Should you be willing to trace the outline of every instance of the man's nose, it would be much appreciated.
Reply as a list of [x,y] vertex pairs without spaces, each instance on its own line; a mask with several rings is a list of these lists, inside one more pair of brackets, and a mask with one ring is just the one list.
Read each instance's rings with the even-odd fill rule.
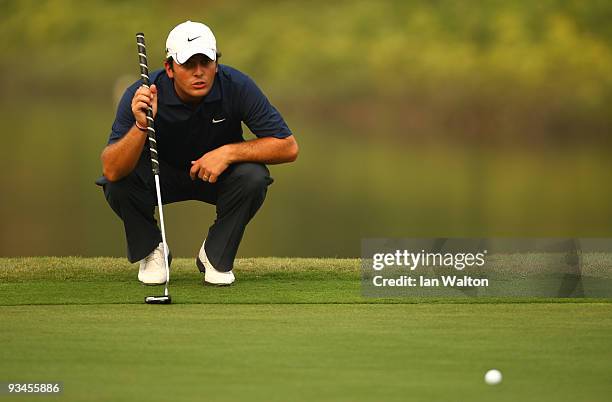
[[192,73],[196,76],[202,76],[204,73],[204,66],[199,63],[197,63],[195,68],[194,69],[194,73]]

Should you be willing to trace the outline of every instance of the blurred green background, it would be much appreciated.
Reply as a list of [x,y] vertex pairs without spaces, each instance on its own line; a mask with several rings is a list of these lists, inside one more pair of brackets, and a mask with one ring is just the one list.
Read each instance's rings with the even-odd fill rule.
[[[296,163],[270,167],[276,180],[261,211],[247,229],[239,256],[358,256],[362,237],[478,236],[601,237],[612,236],[610,132],[612,125],[612,2],[568,0],[528,1],[311,1],[307,2],[239,1],[20,1],[0,0],[0,48],[4,61],[0,66],[0,100],[3,127],[0,164],[0,256],[39,255],[125,256],[124,229],[92,181],[101,173],[99,154],[105,145],[114,116],[116,99],[127,85],[139,77],[134,32],[146,32],[151,69],[161,67],[166,35],[177,24],[188,19],[207,23],[216,34],[223,62],[252,76],[284,116],[302,148]],[[177,256],[194,256],[214,217],[213,207],[195,202],[170,205],[164,209],[170,247]]]

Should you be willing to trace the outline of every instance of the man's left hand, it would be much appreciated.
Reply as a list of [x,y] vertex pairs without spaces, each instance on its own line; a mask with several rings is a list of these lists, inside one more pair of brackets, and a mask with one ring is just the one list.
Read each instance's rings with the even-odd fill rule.
[[215,183],[220,175],[230,166],[228,155],[224,147],[220,147],[203,155],[202,157],[195,161],[191,162],[192,166],[190,170],[190,176],[192,180],[199,178],[210,183]]

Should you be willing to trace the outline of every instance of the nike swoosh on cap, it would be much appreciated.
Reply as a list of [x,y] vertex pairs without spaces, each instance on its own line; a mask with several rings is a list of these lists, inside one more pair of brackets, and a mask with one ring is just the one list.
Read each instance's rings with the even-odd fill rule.
[[198,37],[191,38],[187,38],[188,42],[190,42],[196,39],[202,37],[200,36],[196,36]]

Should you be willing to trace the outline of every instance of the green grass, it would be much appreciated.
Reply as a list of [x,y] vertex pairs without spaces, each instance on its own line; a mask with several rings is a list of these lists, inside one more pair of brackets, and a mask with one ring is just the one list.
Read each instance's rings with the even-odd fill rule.
[[[192,261],[178,258],[173,265],[172,296],[176,303],[168,306],[151,306],[141,303],[144,295],[161,293],[161,288],[143,287],[136,282],[136,267],[116,258],[84,258],[0,258],[0,381],[63,381],[65,390],[61,397],[35,397],[39,400],[86,401],[407,401],[605,401],[612,392],[609,374],[612,367],[612,307],[610,300],[444,299],[363,299],[360,294],[358,260],[302,259],[243,259],[236,266],[238,282],[231,288],[204,287]],[[484,371],[495,366],[505,374],[503,384],[493,387],[483,384]],[[33,398],[0,395],[0,401],[25,401]]]

